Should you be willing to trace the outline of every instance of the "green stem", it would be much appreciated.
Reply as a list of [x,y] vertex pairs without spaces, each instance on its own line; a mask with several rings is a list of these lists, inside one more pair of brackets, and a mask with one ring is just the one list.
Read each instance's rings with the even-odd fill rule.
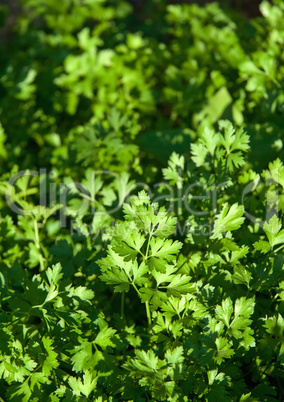
[[[150,306],[149,305],[149,301],[146,301],[145,303],[147,319],[149,327],[152,323],[151,316]],[[145,262],[148,258],[149,252],[150,241],[152,236],[152,233],[149,233],[149,237],[147,245],[145,257]],[[147,286],[146,284],[145,286]]]
[[39,258],[41,272],[45,270],[45,266],[43,256],[42,256],[40,243],[39,234],[38,225],[36,219],[34,219],[34,223],[35,237],[35,244],[39,252]]
[[[152,321],[151,323],[151,314],[150,310],[149,303],[148,301],[145,302],[146,308],[147,320],[149,325],[151,325]],[[128,276],[131,281],[134,288],[139,296],[140,298],[141,296],[141,294],[139,290],[135,284],[128,275]],[[121,303],[125,304],[124,303],[124,300],[122,298]],[[122,305],[121,308],[122,310]]]
[[148,323],[149,327],[152,323],[151,318],[151,314],[149,305],[149,301],[147,301],[145,302],[146,310],[146,311]]
[[182,207],[181,202],[183,197],[182,196],[182,179],[180,174],[180,179],[177,183],[177,187],[178,195],[177,200],[178,198],[177,205],[178,215],[182,215]]
[[275,250],[274,251],[275,254],[277,252],[284,247],[284,245],[282,245],[279,247]]
[[149,234],[149,237],[146,250],[145,257],[145,262],[148,258],[149,250],[150,240],[151,236]]
[[[145,303],[146,308],[147,320],[149,325],[151,325],[152,321],[151,320],[151,314],[150,310],[149,303],[147,300]],[[140,298],[141,296],[141,294],[139,290],[133,281],[132,280],[132,284],[134,288],[139,296]]]

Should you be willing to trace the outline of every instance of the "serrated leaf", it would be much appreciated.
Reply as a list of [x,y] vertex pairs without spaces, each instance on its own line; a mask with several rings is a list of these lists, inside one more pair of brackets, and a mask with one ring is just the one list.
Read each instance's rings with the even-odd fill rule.
[[126,272],[116,269],[111,270],[113,271],[110,270],[106,272],[100,276],[100,279],[108,284],[113,285],[116,292],[127,292],[129,291],[131,282],[125,273]]
[[206,159],[207,153],[208,155],[208,150],[204,144],[202,143],[193,143],[195,144],[191,144],[191,149],[192,159],[196,166],[199,167],[203,165],[204,165]]
[[96,373],[88,371],[84,374],[81,389],[82,394],[87,397],[96,389],[97,383],[98,378],[95,376],[93,375]]
[[54,342],[51,338],[45,337],[42,338],[42,339],[44,347],[47,351],[47,355],[45,359],[42,367],[42,371],[44,376],[49,376],[51,372],[59,366],[58,358],[58,354],[54,351],[54,347],[52,346]]
[[167,262],[169,262],[175,259],[177,254],[181,248],[182,247],[182,243],[178,241],[174,241],[174,242],[170,239],[152,238],[150,242],[150,257],[152,258],[156,258],[163,259]]
[[183,362],[184,360],[183,351],[183,347],[181,346],[179,346],[173,349],[168,349],[165,354],[165,358],[169,364],[176,365]]
[[46,270],[46,275],[48,279],[50,285],[54,284],[57,285],[62,277],[63,277],[62,268],[60,263],[56,264]]
[[183,170],[185,161],[184,156],[181,156],[174,152],[171,154],[168,164],[168,168],[163,169],[163,175],[166,181],[167,179],[171,185],[173,185],[180,184],[183,180],[181,173]]
[[94,292],[90,289],[86,289],[88,288],[81,286],[79,286],[75,288],[71,287],[69,291],[68,296],[74,298],[72,297],[78,298],[85,301],[88,300],[90,300],[94,298]]
[[258,241],[253,244],[253,245],[255,249],[256,250],[257,250],[265,254],[266,253],[267,253],[271,250],[271,246],[270,246],[269,242],[265,241]]
[[242,298],[237,299],[235,303],[234,309],[234,313],[235,317],[240,316],[247,318],[251,316],[254,310],[255,303],[253,298],[251,299],[247,299],[244,297],[240,297]]
[[116,330],[112,328],[108,327],[103,327],[105,328],[101,329],[99,333],[96,337],[94,341],[94,343],[95,343],[100,346],[103,350],[108,346],[115,347],[115,343],[112,340],[112,339],[116,332]]
[[155,371],[158,367],[159,361],[159,359],[152,350],[147,351],[147,352],[143,350],[136,350],[135,352],[136,358],[135,360],[131,360],[132,364],[136,366],[139,370],[143,371],[147,371],[151,372]]
[[243,216],[244,212],[244,208],[236,203],[231,206],[227,203],[225,203],[220,213],[217,215],[217,219],[215,219],[212,239],[221,238],[223,233],[228,231],[237,230],[243,223],[245,219]]
[[217,305],[215,311],[216,317],[219,321],[220,320],[225,323],[226,326],[229,327],[231,318],[232,315],[234,310],[233,307],[232,300],[229,298],[225,298],[227,299],[223,300],[221,306],[219,305]]
[[263,229],[265,232],[269,241],[271,247],[272,249],[275,245],[284,243],[284,230],[280,230],[282,226],[280,220],[278,219],[276,215],[274,215],[271,219],[270,217],[269,223],[265,222],[263,226]]
[[166,287],[168,296],[180,297],[183,294],[191,294],[195,292],[196,288],[194,284],[190,283],[190,278],[184,275],[184,276],[178,274],[173,277],[169,285]]

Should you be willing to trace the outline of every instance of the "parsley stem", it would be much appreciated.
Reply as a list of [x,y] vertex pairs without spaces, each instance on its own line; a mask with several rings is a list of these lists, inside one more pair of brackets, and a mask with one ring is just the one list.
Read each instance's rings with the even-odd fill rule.
[[147,301],[145,302],[146,310],[146,311],[148,323],[149,327],[152,323],[151,318],[151,314],[149,305],[149,301]]
[[43,271],[45,270],[45,266],[44,261],[41,250],[39,235],[38,225],[36,219],[34,219],[34,223],[35,237],[35,244],[38,250],[39,256],[39,260],[41,271]]
[[[152,322],[151,319],[151,314],[149,305],[149,301],[146,301],[145,303],[147,319],[149,327],[150,326]],[[152,232],[150,232],[149,235],[146,251],[145,257],[145,261],[147,261],[149,254],[149,249],[150,243],[152,236]]]
[[275,250],[274,251],[275,254],[277,252],[284,247],[284,245],[282,245],[279,247]]
[[134,282],[132,280],[132,284],[138,295],[141,296],[141,294],[139,290],[136,286]]
[[145,257],[145,262],[148,258],[149,251],[150,239],[150,235],[149,238],[147,245]]
[[[149,305],[149,301],[147,301],[145,302],[146,310],[148,325],[150,326],[152,323],[151,318],[151,314]],[[141,297],[141,294],[139,290],[133,281],[132,280],[132,284],[138,295]]]

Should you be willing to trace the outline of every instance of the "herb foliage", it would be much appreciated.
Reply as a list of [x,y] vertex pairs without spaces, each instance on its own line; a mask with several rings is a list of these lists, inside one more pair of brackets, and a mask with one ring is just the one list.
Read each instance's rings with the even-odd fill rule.
[[[250,21],[214,3],[201,8],[196,5],[174,5],[161,1],[147,2],[140,15],[135,14],[129,2],[106,0],[22,0],[23,11],[8,42],[0,45],[0,331],[0,399],[7,401],[205,401],[279,401],[283,399],[284,331],[284,238],[283,217],[284,205],[283,124],[284,77],[283,62],[284,6],[281,0],[263,1],[260,7],[263,16]],[[0,6],[0,22],[4,24],[6,10]]]

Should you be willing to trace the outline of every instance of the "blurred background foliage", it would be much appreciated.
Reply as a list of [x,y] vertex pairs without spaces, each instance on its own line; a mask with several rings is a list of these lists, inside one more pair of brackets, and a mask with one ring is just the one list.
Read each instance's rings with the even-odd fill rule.
[[[201,8],[194,4],[172,4],[162,1],[121,1],[67,0],[59,3],[55,0],[44,1],[22,0],[20,12],[12,1],[9,8],[1,6],[1,21],[10,27],[9,33],[3,29],[1,34],[0,93],[0,120],[4,130],[0,138],[10,156],[3,166],[7,170],[20,160],[21,168],[52,166],[80,171],[80,149],[87,132],[93,148],[101,150],[92,158],[87,156],[84,165],[94,168],[113,169],[124,171],[130,168],[140,174],[138,158],[155,158],[157,167],[165,165],[172,149],[188,149],[189,140],[197,135],[205,125],[214,126],[219,118],[230,118],[237,126],[244,125],[251,135],[255,161],[261,170],[262,156],[268,152],[282,151],[282,132],[281,115],[283,108],[283,68],[281,47],[283,39],[283,4],[279,0],[274,6],[264,1],[259,9],[263,16],[245,20],[238,11],[246,12],[253,16],[256,2],[237,2],[207,3]],[[110,138],[115,146],[110,150]],[[154,152],[154,144],[159,148],[159,152]]]

